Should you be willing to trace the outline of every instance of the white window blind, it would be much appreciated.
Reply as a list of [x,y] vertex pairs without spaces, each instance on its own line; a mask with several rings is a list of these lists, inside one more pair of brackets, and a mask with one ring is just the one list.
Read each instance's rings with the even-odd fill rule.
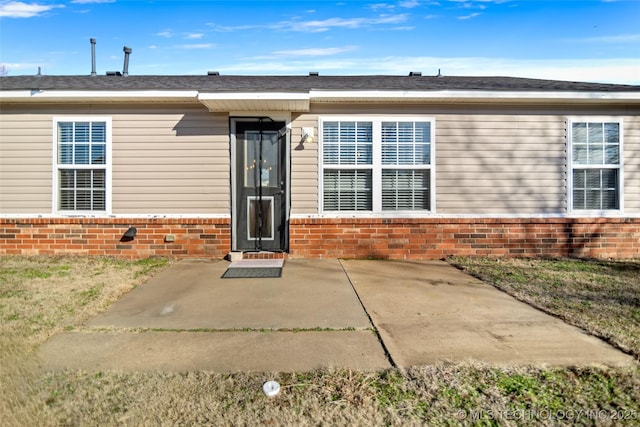
[[334,170],[328,169],[324,171],[324,206],[326,210],[335,211],[366,211],[372,209],[372,170]]
[[429,172],[431,145],[431,122],[400,121],[396,122],[383,121],[381,125],[382,188],[382,210],[430,210],[429,196],[430,178]]
[[620,122],[612,121],[573,121],[570,127],[571,156],[572,160],[571,173],[572,192],[571,197],[573,210],[592,210],[596,211],[620,209],[621,201],[621,151],[622,139]]
[[56,155],[57,211],[107,211],[107,178],[108,160],[107,156],[109,124],[106,120],[57,120],[56,125]]
[[432,121],[424,119],[391,120],[387,118],[373,119],[358,118],[357,120],[321,120],[321,128],[322,170],[321,174],[323,211],[431,211],[432,153]]

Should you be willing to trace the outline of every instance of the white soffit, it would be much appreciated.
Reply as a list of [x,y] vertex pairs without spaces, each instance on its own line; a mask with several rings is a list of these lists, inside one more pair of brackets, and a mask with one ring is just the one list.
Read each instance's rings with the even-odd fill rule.
[[213,112],[244,111],[309,111],[310,99],[309,93],[305,92],[288,93],[284,92],[251,92],[229,93],[198,93],[198,100]]

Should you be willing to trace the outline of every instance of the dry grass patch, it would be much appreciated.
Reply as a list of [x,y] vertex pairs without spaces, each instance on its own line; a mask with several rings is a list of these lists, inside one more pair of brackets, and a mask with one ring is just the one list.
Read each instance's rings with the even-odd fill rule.
[[136,261],[125,261],[108,258],[62,257],[22,257],[2,256],[0,260],[0,413],[3,425],[38,425],[46,419],[43,415],[47,408],[34,399],[36,375],[34,371],[33,350],[53,334],[79,325],[107,307],[119,297],[147,279],[155,272],[170,262],[165,259],[151,259]]
[[28,344],[37,345],[53,334],[82,323],[97,313],[102,311],[121,296],[149,278],[153,273],[169,263],[168,259],[154,258],[136,261],[127,261],[108,258],[64,257],[6,257],[0,257],[0,320],[2,335],[17,336],[23,338]]
[[605,340],[640,359],[640,261],[605,261],[566,259],[500,259],[455,257],[448,260],[453,264],[523,301],[552,314]]
[[[637,370],[587,368],[547,369],[524,367],[500,367],[471,363],[441,364],[418,367],[403,371],[393,369],[372,373],[324,370],[306,373],[251,373],[219,374],[208,372],[168,373],[128,373],[106,372],[94,374],[75,371],[51,374],[41,379],[39,400],[46,402],[49,419],[63,425],[113,425],[124,426],[195,425],[352,425],[356,426],[389,425],[400,426],[423,425],[617,425],[638,422],[638,402],[640,398],[640,376]],[[265,397],[261,390],[262,382],[273,379],[279,381],[283,391],[275,398]]]

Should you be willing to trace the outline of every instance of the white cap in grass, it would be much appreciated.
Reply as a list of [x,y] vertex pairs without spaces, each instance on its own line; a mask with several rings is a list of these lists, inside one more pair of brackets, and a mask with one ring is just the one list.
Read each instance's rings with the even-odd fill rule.
[[268,397],[274,397],[278,394],[280,390],[280,386],[278,382],[274,381],[268,381],[263,384],[263,390],[264,394]]

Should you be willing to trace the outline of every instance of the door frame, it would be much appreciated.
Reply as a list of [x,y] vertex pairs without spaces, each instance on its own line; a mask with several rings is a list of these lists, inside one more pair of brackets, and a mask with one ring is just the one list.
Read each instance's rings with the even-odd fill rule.
[[291,114],[288,112],[262,112],[249,115],[245,113],[229,113],[229,120],[230,152],[230,196],[231,218],[231,251],[241,251],[238,247],[238,235],[243,231],[238,229],[238,215],[242,214],[238,207],[237,158],[236,147],[237,143],[236,136],[236,124],[239,122],[257,122],[261,119],[270,119],[276,122],[284,122],[286,128],[284,153],[285,163],[285,210],[284,214],[285,218],[285,248],[282,249],[284,253],[289,251],[289,225],[291,206],[291,153],[290,149],[291,143],[290,137],[291,123]]

